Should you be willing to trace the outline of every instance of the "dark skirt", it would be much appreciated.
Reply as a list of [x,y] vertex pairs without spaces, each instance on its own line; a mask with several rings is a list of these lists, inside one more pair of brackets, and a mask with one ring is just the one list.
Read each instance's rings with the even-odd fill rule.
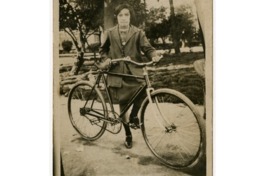
[[141,81],[134,78],[123,78],[122,82],[122,86],[120,87],[109,87],[109,88],[113,103],[117,104],[126,105],[136,92],[145,85],[144,81]]

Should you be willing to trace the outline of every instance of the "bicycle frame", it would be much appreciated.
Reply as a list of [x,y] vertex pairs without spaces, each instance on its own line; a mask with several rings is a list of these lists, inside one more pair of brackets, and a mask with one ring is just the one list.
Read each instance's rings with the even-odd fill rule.
[[[157,119],[161,127],[165,125],[166,127],[170,127],[171,125],[168,121],[161,113],[159,109],[157,104],[157,100],[156,99],[154,103],[152,99],[151,98],[151,92],[154,91],[154,88],[152,88],[149,78],[146,66],[144,66],[143,69],[143,76],[139,76],[128,74],[119,73],[115,73],[107,71],[99,70],[99,74],[93,87],[92,86],[91,95],[95,88],[95,87],[99,87],[99,86],[101,79],[103,80],[103,84],[106,85],[106,79],[105,74],[115,76],[122,77],[126,77],[139,79],[144,80],[146,84],[138,89],[131,98],[121,112],[120,111],[119,117],[123,117],[132,105],[137,97],[144,91],[146,91],[147,97],[148,98],[150,103],[153,108],[157,107],[157,111],[163,116],[163,120],[158,119],[156,116],[157,115],[154,115]],[[113,114],[115,119],[117,119],[113,104],[114,104],[108,88],[107,89],[107,85],[105,89],[107,97],[107,98],[109,101],[110,106],[111,110],[110,112],[114,112]],[[85,105],[85,107],[89,99],[89,96],[88,99]],[[107,114],[107,118],[109,118],[108,113]],[[102,117],[100,118],[105,118],[103,117]]]
[[[146,90],[149,91],[149,90],[151,87],[151,86],[147,72],[145,66],[143,69],[144,71],[143,76],[130,75],[130,74],[115,73],[107,71],[99,71],[99,74],[93,87],[92,90],[93,91],[96,86],[99,87],[99,84],[102,78],[104,85],[106,85],[106,78],[105,74],[115,76],[121,77],[134,78],[142,80],[145,80],[146,84],[138,89],[133,95],[124,108],[120,113],[119,117],[120,117],[124,116],[135,100],[140,94]],[[107,85],[105,90],[106,92],[107,98],[109,101],[110,107],[112,112],[116,112],[114,110],[113,103],[114,105],[113,100],[108,88],[107,89]],[[113,113],[115,117],[115,115],[117,114]]]

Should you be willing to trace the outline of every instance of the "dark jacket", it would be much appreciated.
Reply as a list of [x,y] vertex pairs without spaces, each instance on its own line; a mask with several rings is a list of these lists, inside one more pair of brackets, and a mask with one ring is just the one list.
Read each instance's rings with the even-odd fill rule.
[[[132,60],[133,60],[137,62],[144,62],[141,54],[141,50],[150,61],[152,57],[156,56],[156,51],[150,44],[146,37],[144,32],[136,27],[131,25],[129,31],[127,35],[127,41],[124,47],[121,44],[121,42],[118,30],[118,26],[116,26],[106,31],[104,36],[104,40],[100,48],[100,53],[102,58],[104,59],[109,58],[114,59],[121,58],[126,56],[130,56]],[[134,75],[142,75],[143,73],[142,68],[138,68],[137,66],[131,64],[127,64],[127,65],[121,62],[119,65],[115,66],[110,70],[111,72],[120,73],[127,73],[127,68]],[[122,78],[120,77],[112,76],[108,76],[108,86],[113,87],[122,87]],[[121,51],[124,50],[124,52]]]

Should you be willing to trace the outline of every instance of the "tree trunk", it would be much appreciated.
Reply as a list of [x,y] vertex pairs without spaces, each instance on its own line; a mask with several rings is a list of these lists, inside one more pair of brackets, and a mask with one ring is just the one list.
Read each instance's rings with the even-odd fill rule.
[[114,13],[113,4],[111,2],[105,1],[104,12],[104,30],[108,29],[114,26]]
[[170,7],[170,11],[172,12],[170,12],[171,16],[175,16],[174,9],[173,0],[169,0]]
[[163,45],[165,45],[165,38],[163,37],[161,37]]
[[166,43],[165,42],[165,38],[163,37],[161,37],[163,45],[164,47]]
[[82,31],[81,26],[80,24],[79,31],[79,35],[81,44],[81,48],[78,49],[78,55],[76,59],[76,62],[75,62],[73,67],[72,68],[70,75],[77,75],[80,70],[80,69],[84,62],[84,56],[83,58],[85,51],[85,46],[86,40],[85,36]]
[[175,54],[180,54],[180,46],[179,41],[175,38],[178,36],[175,36],[175,30],[176,32],[175,25],[175,17],[174,19],[175,15],[174,10],[173,0],[169,0],[170,6],[171,22],[171,34],[174,48],[175,52]]
[[114,16],[114,8],[123,1],[119,0],[105,0],[104,13],[104,30],[108,29],[114,26],[115,25]]
[[180,42],[176,40],[173,41],[174,45],[175,54],[180,54]]

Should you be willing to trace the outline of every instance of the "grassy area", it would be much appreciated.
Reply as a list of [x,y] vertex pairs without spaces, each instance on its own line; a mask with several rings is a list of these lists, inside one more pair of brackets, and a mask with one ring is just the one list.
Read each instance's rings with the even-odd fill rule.
[[[205,79],[198,75],[194,68],[184,68],[184,67],[180,69],[170,70],[164,70],[150,71],[150,77],[155,88],[169,88],[174,89],[184,94],[189,98],[191,99],[193,103],[198,104],[203,104],[204,102],[205,84]],[[173,65],[192,65],[194,61],[201,59],[204,59],[205,57],[203,52],[198,52],[196,53],[183,53],[180,55],[173,55],[165,54],[163,58],[156,66],[157,67]]]
[[[183,93],[189,98],[196,104],[204,104],[204,91],[205,83],[204,78],[200,77],[196,72],[193,67],[183,67],[179,69],[168,70],[166,69],[153,71],[149,71],[150,78],[154,88],[169,88],[174,89]],[[156,68],[174,65],[188,65],[192,66],[193,62],[196,60],[203,59],[205,55],[201,52],[197,52],[195,53],[182,53],[181,55],[165,54],[163,58],[155,67]],[[68,65],[60,69],[61,78],[66,77],[71,69],[71,66]],[[85,63],[80,70],[80,74],[88,71],[92,68]],[[64,93],[69,90],[67,86],[61,86],[61,93],[65,94]]]
[[173,70],[153,71],[149,72],[151,81],[154,88],[170,88],[178,91],[186,95],[187,97],[191,99],[193,103],[198,104],[203,104],[204,102],[204,88],[205,84],[204,79],[197,74],[193,68],[185,68],[181,69]]
[[206,57],[205,56],[203,52],[196,52],[194,53],[181,53],[180,55],[168,54],[164,54],[163,58],[160,61],[157,65],[158,66],[163,66],[172,64],[174,65],[178,65],[182,64],[186,65],[191,64],[196,60],[202,59]]

